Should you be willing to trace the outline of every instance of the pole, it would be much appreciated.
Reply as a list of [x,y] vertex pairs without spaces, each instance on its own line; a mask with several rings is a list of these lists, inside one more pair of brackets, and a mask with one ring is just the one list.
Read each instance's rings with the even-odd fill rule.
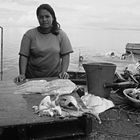
[[1,30],[1,82],[3,79],[3,27],[0,26]]

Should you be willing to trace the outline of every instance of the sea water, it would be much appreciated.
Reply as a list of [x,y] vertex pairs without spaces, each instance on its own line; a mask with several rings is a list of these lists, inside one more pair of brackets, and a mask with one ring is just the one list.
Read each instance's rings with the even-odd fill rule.
[[[79,56],[83,56],[83,61],[84,63],[91,62],[111,62],[117,65],[117,69],[120,70],[124,69],[129,63],[135,63],[135,59],[132,57],[126,60],[122,60],[121,55],[126,52],[125,51],[126,44],[129,42],[134,43],[140,43],[140,31],[134,30],[117,30],[109,29],[85,27],[81,28],[66,28],[65,26],[64,30],[67,34],[68,35],[72,45],[74,51],[71,55],[69,70],[77,71],[81,70],[83,71],[82,65],[79,66]],[[29,29],[34,27],[4,27],[3,46],[3,76],[3,80],[7,80],[12,79],[16,76],[18,75],[18,58],[19,58],[18,54],[22,37],[25,32]],[[113,51],[114,55],[112,56],[110,55]]]

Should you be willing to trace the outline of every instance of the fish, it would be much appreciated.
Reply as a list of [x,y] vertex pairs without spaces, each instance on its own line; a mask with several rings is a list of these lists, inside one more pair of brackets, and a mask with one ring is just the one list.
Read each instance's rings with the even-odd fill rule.
[[62,107],[75,110],[76,108],[77,111],[82,110],[82,108],[79,104],[75,98],[76,97],[74,97],[71,95],[63,95],[59,96],[59,97],[56,101],[56,103],[60,105]]

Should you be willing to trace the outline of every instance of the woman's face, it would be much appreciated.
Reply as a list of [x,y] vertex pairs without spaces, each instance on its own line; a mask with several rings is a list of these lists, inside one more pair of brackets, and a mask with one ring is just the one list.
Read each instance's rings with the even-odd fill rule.
[[40,10],[38,17],[37,16],[40,26],[44,28],[50,28],[52,26],[53,18],[49,11],[48,11],[44,9]]

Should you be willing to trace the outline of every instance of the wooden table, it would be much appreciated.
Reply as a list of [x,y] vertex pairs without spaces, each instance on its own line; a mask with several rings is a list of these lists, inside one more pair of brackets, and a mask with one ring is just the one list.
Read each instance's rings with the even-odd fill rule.
[[34,105],[38,105],[40,102],[44,97],[44,96],[37,94],[25,96],[26,95],[21,95],[13,94],[16,88],[16,85],[11,81],[1,81],[0,84],[0,128],[1,132],[0,139],[4,137],[4,138],[8,136],[13,136],[15,140],[16,139],[39,139],[56,138],[60,138],[70,136],[87,135],[91,132],[92,128],[92,120],[91,116],[87,115],[84,115],[80,117],[74,117],[62,119],[57,117],[49,117],[43,116],[45,117],[39,117],[36,113],[35,115],[33,109],[32,111],[32,106]]

